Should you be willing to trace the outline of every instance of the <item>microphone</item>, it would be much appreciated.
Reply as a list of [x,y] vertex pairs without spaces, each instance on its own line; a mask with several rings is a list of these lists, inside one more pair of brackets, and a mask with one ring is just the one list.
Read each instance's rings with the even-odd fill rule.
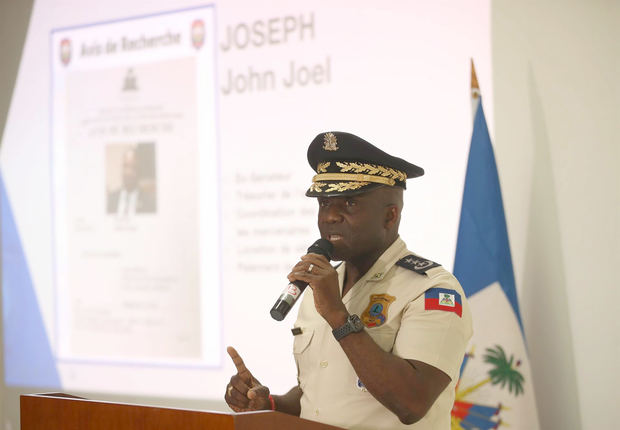
[[[308,283],[300,280],[296,280],[288,285],[271,309],[270,313],[273,318],[278,321],[282,321],[288,313],[308,285]],[[316,241],[308,248],[307,253],[312,253],[321,255],[330,260],[333,249],[333,244],[327,240],[321,238]]]

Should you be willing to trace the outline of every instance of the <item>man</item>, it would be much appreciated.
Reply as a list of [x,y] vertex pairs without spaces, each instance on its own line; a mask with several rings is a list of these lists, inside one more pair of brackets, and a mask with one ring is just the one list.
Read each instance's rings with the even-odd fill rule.
[[471,314],[463,290],[456,279],[438,264],[420,257],[407,250],[398,233],[406,179],[423,175],[422,169],[401,159],[389,155],[359,137],[347,133],[329,132],[315,137],[308,150],[308,162],[317,173],[307,195],[318,199],[318,226],[322,237],[335,245],[332,258],[344,262],[335,268],[322,256],[311,254],[303,256],[288,276],[289,281],[300,280],[309,283],[293,329],[295,358],[298,369],[298,385],[282,396],[270,395],[269,389],[253,377],[233,347],[228,350],[238,370],[227,386],[225,399],[234,411],[272,409],[337,426],[356,429],[449,429],[456,382],[467,343],[472,334]]
[[132,215],[138,213],[150,213],[155,212],[155,200],[153,194],[143,189],[139,186],[139,180],[136,148],[130,148],[123,154],[121,178],[122,182],[121,188],[108,193],[107,206],[107,213],[121,216]]

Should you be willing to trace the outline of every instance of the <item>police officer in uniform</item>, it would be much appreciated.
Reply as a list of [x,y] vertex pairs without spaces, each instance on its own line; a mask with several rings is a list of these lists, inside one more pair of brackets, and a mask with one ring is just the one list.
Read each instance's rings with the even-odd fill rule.
[[306,195],[318,199],[318,225],[322,237],[334,245],[332,259],[343,262],[334,268],[325,257],[315,254],[304,255],[288,276],[289,281],[300,280],[307,282],[311,288],[306,290],[294,327],[294,354],[298,370],[298,385],[283,395],[270,395],[269,390],[254,377],[233,348],[227,349],[238,370],[227,385],[225,400],[234,411],[273,409],[308,419],[351,429],[449,429],[456,385],[466,346],[472,334],[471,314],[463,291],[457,280],[441,266],[409,251],[398,233],[406,179],[421,176],[423,169],[386,153],[356,135],[340,132],[328,132],[317,135],[308,148],[308,162],[317,173]]

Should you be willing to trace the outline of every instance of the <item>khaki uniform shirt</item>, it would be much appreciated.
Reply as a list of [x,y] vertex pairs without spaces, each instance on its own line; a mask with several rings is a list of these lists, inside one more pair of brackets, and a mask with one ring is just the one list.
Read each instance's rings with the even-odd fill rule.
[[[331,328],[315,309],[312,289],[307,289],[295,324],[297,334],[294,340],[294,354],[298,370],[298,381],[303,394],[301,398],[301,417],[350,429],[446,429],[450,428],[450,413],[454,400],[455,388],[466,346],[472,334],[471,314],[462,288],[454,276],[438,265],[422,273],[395,264],[402,258],[412,254],[399,237],[375,263],[371,268],[347,293],[343,301],[349,313],[359,315],[365,325],[365,330],[382,349],[402,358],[422,361],[441,370],[451,378],[451,382],[437,399],[425,417],[413,425],[403,425],[396,415],[383,406],[366,390],[339,344],[333,336]],[[343,284],[346,262],[337,268],[341,292]],[[437,307],[438,301],[431,298],[437,294],[448,305]],[[456,314],[458,298],[461,303],[461,315]]]

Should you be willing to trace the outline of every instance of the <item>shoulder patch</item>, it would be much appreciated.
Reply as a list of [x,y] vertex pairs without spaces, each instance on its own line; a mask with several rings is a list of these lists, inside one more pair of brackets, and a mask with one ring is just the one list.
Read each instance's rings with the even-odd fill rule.
[[438,310],[456,313],[460,318],[462,315],[462,302],[461,295],[454,290],[444,288],[435,287],[428,289],[425,293],[425,310]]
[[425,274],[430,269],[441,265],[430,260],[425,259],[412,254],[404,257],[396,262],[395,264],[402,267],[416,272],[420,274]]

